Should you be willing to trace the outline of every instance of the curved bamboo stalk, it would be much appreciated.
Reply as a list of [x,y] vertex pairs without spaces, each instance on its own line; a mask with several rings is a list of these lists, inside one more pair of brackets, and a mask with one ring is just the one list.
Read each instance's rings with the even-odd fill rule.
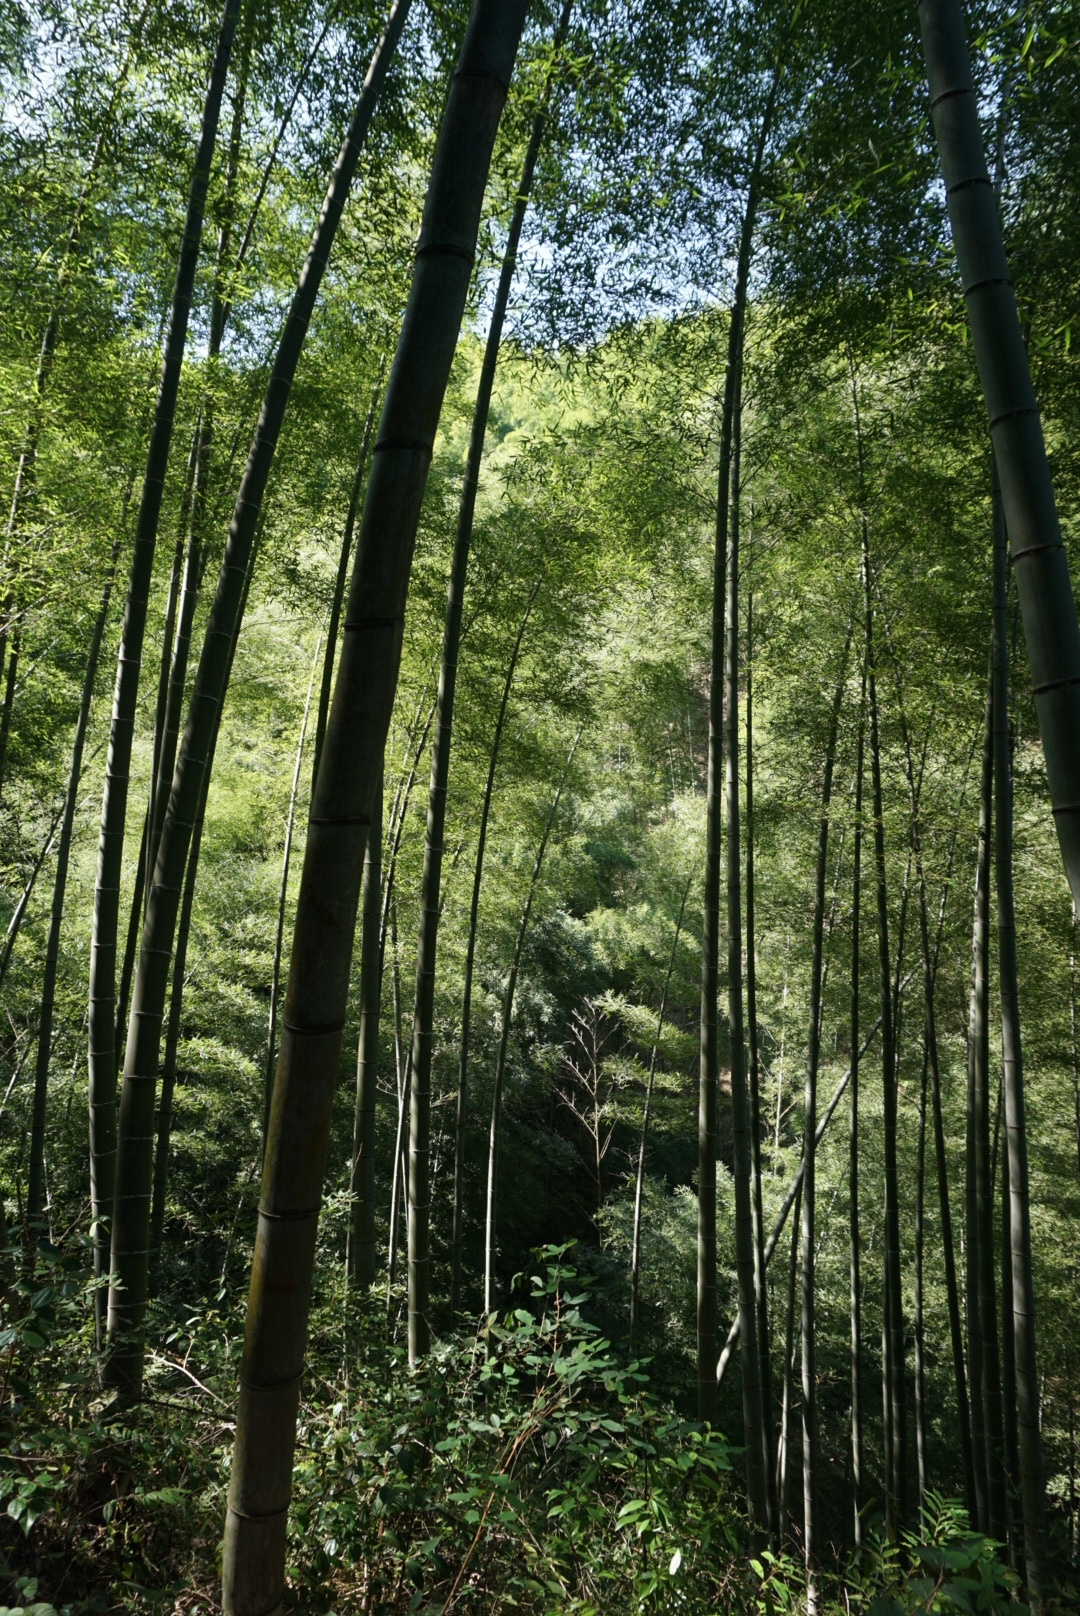
[[281,1601],[296,1419],[323,1173],[340,1049],[365,848],[396,686],[412,552],[439,413],[464,310],[491,155],[524,21],[525,0],[475,0],[437,140],[410,295],[385,397],[346,615],[345,636],[311,815],[298,901],[281,1049],[271,1113],[243,1358],[223,1562],[223,1603],[226,1616],[263,1616]]
[[[434,991],[446,805],[462,615],[477,492],[498,355],[535,168],[546,127],[554,67],[549,71],[531,131],[509,228],[480,374],[457,522],[446,609],[430,779],[421,891],[414,1018],[412,1028],[412,1076],[409,1138],[408,1345],[410,1363],[417,1363],[429,1350],[430,1252],[429,1224],[430,1204],[429,1161],[430,1135],[431,1071],[434,1037]],[[558,54],[567,36],[573,0],[563,0],[552,49]]]
[[382,40],[376,50],[334,170],[278,348],[235,506],[206,630],[164,821],[136,974],[125,1059],[116,1158],[116,1208],[113,1221],[109,1305],[109,1350],[104,1379],[127,1400],[140,1394],[143,1361],[142,1330],[146,1301],[153,1112],[170,961],[189,843],[211,745],[227,687],[232,654],[264,494],[293,379],[326,264],[360,151],[411,0],[395,0]]
[[64,801],[55,813],[45,840],[32,868],[26,884],[13,913],[0,952],[0,985],[5,978],[15,943],[19,935],[38,876],[52,848],[64,811]]
[[489,1316],[493,1309],[493,1281],[498,1161],[502,1114],[502,1093],[516,986],[522,951],[537,886],[550,835],[582,731],[579,729],[568,754],[561,778],[552,802],[537,851],[517,932],[509,975],[503,1001],[493,1092],[487,1171],[484,1262],[484,1313]]

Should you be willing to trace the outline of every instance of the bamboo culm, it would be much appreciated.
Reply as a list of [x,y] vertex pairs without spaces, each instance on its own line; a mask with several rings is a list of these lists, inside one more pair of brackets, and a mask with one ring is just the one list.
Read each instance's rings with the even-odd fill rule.
[[791,1530],[789,1507],[791,1470],[791,1442],[794,1423],[793,1395],[795,1360],[795,1324],[801,1218],[802,1180],[800,1176],[794,1195],[794,1211],[786,1292],[787,1299],[785,1317],[784,1356],[780,1439],[778,1453],[779,1474],[778,1485],[778,1531],[782,1542]]
[[286,820],[282,860],[282,871],[279,889],[268,1016],[266,1053],[264,1063],[264,1095],[262,1128],[264,1150],[268,1126],[277,1036],[277,1016],[281,968],[281,960],[294,825],[302,764],[319,655],[322,648],[323,630],[320,630],[313,661],[303,711]]
[[464,1170],[468,1093],[468,1074],[472,989],[479,908],[487,834],[495,776],[509,699],[528,621],[543,579],[542,572],[532,587],[517,633],[505,677],[491,748],[482,806],[474,869],[465,962],[455,1122],[454,1189],[452,1232],[452,1280],[451,1303],[452,1314],[456,1317],[460,1304],[464,1205]]
[[115,1210],[110,1261],[109,1346],[104,1378],[126,1401],[139,1396],[143,1367],[142,1325],[145,1312],[152,1161],[152,1123],[162,1027],[177,914],[192,829],[213,737],[220,718],[262,502],[292,382],[329,253],[359,154],[411,0],[397,0],[375,54],[335,168],[277,351],[234,510],[206,630],[164,820],[144,926],[130,1014],[117,1138]]
[[973,346],[987,412],[1023,623],[1055,824],[1074,903],[1080,901],[1080,634],[1027,352],[1006,259],[994,192],[986,164],[960,0],[918,0],[931,112]]
[[[186,963],[212,765],[220,732],[220,724],[215,730],[193,830],[190,850],[184,874],[184,886],[177,931],[159,1100],[155,1122],[156,1139],[149,1242],[152,1281],[158,1278],[153,1266],[160,1260],[163,1239],[167,1185],[183,1001],[186,984]],[[245,599],[250,586],[253,569],[252,562],[245,583]],[[235,658],[235,641],[230,655]]]
[[312,790],[317,776],[328,716],[339,637],[340,617],[348,576],[356,519],[385,366],[385,353],[381,357],[363,430],[347,511],[327,627],[323,669],[318,704],[312,763]]
[[515,993],[522,951],[545,855],[551,832],[581,734],[580,729],[571,746],[560,781],[553,798],[537,850],[517,933],[501,1011],[500,1033],[493,1088],[487,1171],[484,1256],[484,1315],[490,1315],[494,1305],[494,1257],[495,1253],[497,1182],[502,1112],[502,1096]]
[[201,244],[204,209],[227,72],[239,9],[239,0],[226,0],[205,99],[171,304],[161,374],[147,455],[120,638],[102,805],[90,955],[88,1040],[91,1198],[95,1276],[100,1280],[110,1270],[109,1233],[116,1228],[114,1200],[117,1158],[116,963],[120,889],[132,745],[150,585],[195,278]]
[[[412,1030],[412,1073],[409,1153],[408,1350],[411,1364],[426,1355],[431,1340],[428,1313],[430,1297],[429,1164],[432,1054],[434,1043],[434,992],[448,781],[463,607],[478,485],[500,345],[534,173],[546,127],[553,70],[548,77],[533,123],[508,232],[480,373],[459,509],[447,596],[429,788],[421,888],[415,1002]],[[556,53],[561,49],[568,31],[573,0],[564,0],[552,44]]]
[[866,666],[863,660],[857,738],[853,845],[850,1016],[851,1069],[849,1121],[849,1239],[851,1420],[853,1528],[856,1550],[861,1551],[863,1545],[864,1453],[862,1400],[861,1249],[859,1193],[859,1065],[863,804],[866,689]]
[[918,1508],[923,1509],[927,1487],[927,1448],[924,1347],[924,1229],[926,1110],[928,1076],[928,1050],[924,1037],[922,1070],[919,1095],[919,1117],[916,1162],[916,1180],[914,1234],[914,1279],[913,1324],[915,1419],[918,1496]]
[[651,1048],[644,1101],[635,1182],[634,1212],[631,1254],[631,1286],[628,1346],[630,1353],[634,1352],[639,1320],[640,1265],[641,1249],[641,1220],[645,1164],[650,1111],[658,1052],[665,1019],[669,991],[688,898],[693,875],[692,871],[684,888],[663,987],[653,1043]]
[[934,988],[935,966],[931,948],[917,788],[909,727],[903,700],[899,665],[892,642],[887,616],[881,614],[894,675],[909,798],[911,851],[914,859],[919,915],[919,932],[924,992],[924,1050],[928,1066],[939,1196],[941,1243],[944,1266],[957,1407],[957,1420],[967,1508],[970,1520],[978,1520],[978,1503],[975,1480],[971,1425],[948,1180],[948,1167],[944,1130]]
[[[862,521],[862,578],[864,598],[864,631],[867,680],[875,876],[881,1000],[885,1181],[885,1245],[883,1279],[883,1417],[886,1470],[886,1524],[892,1534],[903,1524],[907,1490],[906,1382],[901,1280],[897,1140],[896,1037],[894,1016],[899,995],[894,995],[890,967],[881,758],[874,653],[869,547],[864,491]],[[856,386],[852,372],[852,389],[861,485],[862,445]]]
[[719,1077],[718,1024],[723,753],[727,552],[729,532],[733,438],[742,374],[744,326],[762,164],[774,108],[777,82],[775,73],[769,99],[758,134],[742,224],[729,329],[719,455],[712,602],[706,804],[706,844],[704,868],[698,1114],[698,1206],[696,1316],[698,1418],[713,1423],[716,1415],[717,1307],[716,1278],[716,1192],[717,1102]]
[[978,1378],[972,1369],[972,1398],[981,1400],[987,1474],[987,1531],[999,1541],[1007,1541],[1009,1528],[1004,1465],[1004,1432],[995,1273],[996,1248],[991,1167],[991,1113],[989,1035],[989,934],[994,750],[992,669],[986,697],[976,876],[970,1040],[972,1046],[974,1190],[978,1355]]
[[821,1032],[824,923],[832,790],[839,726],[854,619],[849,620],[835,689],[831,703],[826,745],[815,875],[807,1063],[804,1102],[802,1227],[800,1273],[800,1332],[802,1391],[803,1543],[806,1570],[808,1613],[817,1610],[817,1591],[815,1578],[816,1544],[816,1452],[815,1251],[817,1086]]
[[1038,1616],[1045,1593],[1045,1507],[1039,1411],[1025,1112],[1012,871],[1012,768],[1008,710],[1009,676],[1007,632],[1007,506],[994,490],[994,603],[992,650],[993,684],[995,839],[999,985],[1002,1029],[1002,1080],[1009,1180],[1009,1254],[1011,1270],[1012,1315],[1003,1322],[1013,1333],[1016,1385],[1017,1451],[1027,1585],[1033,1611]]
[[[801,1162],[780,1206],[764,1249],[764,1259],[766,1266],[772,1261],[776,1248],[796,1199],[800,1198],[805,1165]],[[851,1080],[853,1067],[849,1065],[833,1092],[817,1126],[814,1145],[819,1145]],[[716,1376],[718,1389],[722,1384],[734,1349],[740,1339],[740,1322],[736,1315],[717,1365]],[[880,1014],[858,1047],[856,1065],[864,1058],[881,1026]],[[906,986],[911,977],[906,975],[901,986]]]
[[725,787],[729,1056],[731,1072],[737,1285],[740,1322],[744,1436],[746,1447],[746,1474],[751,1526],[758,1536],[776,1530],[770,1518],[767,1453],[761,1393],[757,1319],[756,1268],[753,1217],[751,1117],[747,1081],[743,1008],[741,859],[739,795],[739,577],[741,425],[741,387],[736,390],[733,413],[730,509],[728,515],[727,574],[725,589]]
[[755,1288],[765,1464],[771,1542],[779,1544],[778,1509],[772,1424],[772,1385],[768,1291],[764,1249],[765,1242],[762,1194],[760,1072],[757,995],[753,755],[753,591],[748,590],[745,682],[746,692],[745,837],[746,851],[746,999],[751,1148],[751,1174]]
[[491,155],[524,21],[525,0],[475,0],[436,144],[408,304],[384,399],[344,624],[344,639],[313,801],[298,898],[280,1052],[271,1108],[246,1328],[223,1560],[223,1606],[227,1616],[266,1616],[278,1607],[284,1583],[287,1514],[318,1220],[366,845],[395,692],[412,555],[434,439],[465,304]]
[[350,1271],[358,1287],[368,1291],[375,1280],[375,1163],[378,1039],[381,997],[381,976],[379,952],[383,790],[380,782],[377,786],[365,858],[362,887],[360,980],[359,985],[360,1014],[350,1189],[353,1197],[350,1245]]
[[44,1157],[46,1112],[52,1048],[52,1026],[70,853],[88,723],[120,544],[118,539],[113,546],[98,611],[93,625],[82,686],[57,849],[57,859],[41,989],[31,1129],[26,1212],[32,1241],[41,1221],[45,1202]]

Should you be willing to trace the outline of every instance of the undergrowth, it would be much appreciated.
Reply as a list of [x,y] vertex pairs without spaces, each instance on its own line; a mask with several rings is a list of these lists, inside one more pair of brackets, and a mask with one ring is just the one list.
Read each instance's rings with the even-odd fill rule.
[[[360,1301],[342,1288],[325,1295],[316,1311],[295,1462],[286,1602],[312,1616],[525,1612],[535,1616],[798,1611],[806,1607],[802,1569],[791,1557],[751,1553],[742,1509],[740,1453],[722,1435],[680,1417],[651,1393],[647,1362],[623,1362],[584,1314],[589,1292],[562,1248],[546,1248],[516,1285],[516,1306],[472,1335],[451,1335],[416,1372],[386,1337],[386,1291]],[[173,1612],[205,1616],[218,1609],[217,1566],[233,1430],[231,1402],[239,1357],[238,1320],[219,1303],[179,1322],[157,1317],[144,1402],[131,1414],[120,1414],[100,1392],[93,1368],[92,1289],[78,1279],[85,1253],[45,1252],[36,1282],[12,1286],[0,1346],[0,1537],[7,1608],[32,1616]],[[1020,1611],[1016,1580],[955,1504],[932,1497],[919,1532],[893,1544],[877,1537],[862,1559],[822,1579],[820,1609],[877,1616],[956,1611]]]

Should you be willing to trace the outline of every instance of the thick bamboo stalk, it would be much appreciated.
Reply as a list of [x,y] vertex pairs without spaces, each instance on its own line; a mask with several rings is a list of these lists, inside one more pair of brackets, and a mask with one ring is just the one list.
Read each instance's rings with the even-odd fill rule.
[[1077,1034],[1076,934],[1077,930],[1077,913],[1074,905],[1071,918],[1070,967],[1070,1011],[1071,1063],[1074,1099],[1074,1118],[1078,1172],[1080,1174],[1080,1047]]
[[1058,838],[1074,901],[1080,902],[1080,633],[1025,343],[1020,324],[992,186],[983,152],[978,105],[969,63],[962,8],[958,0],[918,0],[931,109],[969,325],[989,421],[1024,626],[1029,663]]
[[1045,1501],[1039,1411],[1025,1111],[1012,870],[1012,777],[1008,706],[1009,676],[1006,610],[1007,576],[1006,501],[994,500],[994,630],[992,639],[995,814],[995,870],[997,901],[999,985],[1002,1027],[1002,1076],[1009,1179],[1009,1250],[1013,1315],[1003,1321],[1014,1337],[1019,1483],[1028,1592],[1035,1615],[1041,1610],[1046,1591]]
[[115,574],[119,542],[114,542],[98,611],[90,639],[77,718],[57,850],[57,860],[41,990],[29,1158],[27,1198],[27,1225],[33,1240],[40,1224],[45,1202],[45,1129],[49,1074],[52,1050],[52,1028],[70,852],[87,729],[101,648]]
[[115,1219],[114,1195],[117,1154],[116,962],[120,887],[131,755],[148,600],[195,278],[201,243],[204,208],[226,77],[239,8],[239,0],[226,0],[208,85],[190,184],[186,217],[174,285],[160,381],[148,448],[121,631],[102,807],[90,956],[89,1005],[89,1057],[90,1167],[95,1276],[101,1280],[110,1267],[108,1236]]
[[471,1024],[472,985],[480,899],[487,835],[496,769],[509,699],[527,624],[543,578],[542,572],[533,585],[516,636],[505,678],[493,736],[481,812],[473,879],[465,962],[455,1121],[454,1192],[452,1228],[452,1273],[451,1314],[456,1317],[460,1304],[464,1202],[464,1170],[468,1093],[468,1071]]
[[579,730],[571,746],[560,781],[553,798],[538,847],[516,936],[513,954],[502,1006],[499,1041],[494,1079],[487,1170],[484,1258],[484,1315],[490,1315],[494,1305],[494,1264],[497,1206],[497,1185],[502,1114],[502,1096],[515,993],[522,951],[545,854],[558,809],[581,734]]
[[223,1563],[223,1605],[227,1616],[268,1616],[280,1603],[284,1579],[286,1523],[322,1180],[336,1080],[364,855],[397,679],[406,595],[421,502],[444,393],[463,314],[491,154],[524,20],[525,0],[475,0],[437,141],[409,301],[386,393],[365,504],[344,629],[345,636],[309,824],[263,1180],[246,1331]]
[[143,933],[130,1016],[119,1118],[109,1304],[109,1351],[104,1378],[127,1400],[139,1396],[143,1365],[142,1326],[145,1313],[152,1162],[152,1124],[165,1000],[184,870],[207,762],[225,694],[262,502],[292,382],[329,253],[359,155],[410,1],[397,0],[374,56],[349,129],[339,155],[278,348],[237,499],[210,612],[165,817]]
[[[497,361],[533,178],[547,123],[552,68],[534,118],[510,224],[481,367],[459,509],[447,596],[429,789],[421,889],[415,1003],[412,1031],[412,1074],[409,1160],[408,1347],[410,1362],[416,1364],[429,1350],[430,1252],[430,1196],[429,1167],[431,1071],[434,1042],[434,990],[446,806],[462,616],[477,493]],[[561,49],[568,31],[573,0],[563,0],[553,42],[555,53]]]

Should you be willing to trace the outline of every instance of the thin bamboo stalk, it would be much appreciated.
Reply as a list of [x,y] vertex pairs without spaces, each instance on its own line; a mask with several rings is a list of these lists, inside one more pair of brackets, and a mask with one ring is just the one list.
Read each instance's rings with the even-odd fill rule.
[[502,1115],[502,1096],[515,993],[522,952],[541,871],[549,840],[582,731],[579,729],[570,748],[559,784],[554,795],[534,861],[526,897],[515,939],[515,944],[502,1005],[499,1042],[494,1079],[488,1155],[484,1255],[484,1314],[491,1315],[494,1303],[494,1262],[496,1233],[497,1183]]
[[683,892],[662,992],[655,1033],[650,1055],[642,1118],[635,1183],[634,1212],[631,1253],[631,1282],[628,1348],[630,1353],[634,1352],[639,1320],[640,1257],[641,1251],[641,1220],[645,1163],[650,1113],[659,1043],[663,1029],[670,986],[690,888],[694,873],[692,870]]

